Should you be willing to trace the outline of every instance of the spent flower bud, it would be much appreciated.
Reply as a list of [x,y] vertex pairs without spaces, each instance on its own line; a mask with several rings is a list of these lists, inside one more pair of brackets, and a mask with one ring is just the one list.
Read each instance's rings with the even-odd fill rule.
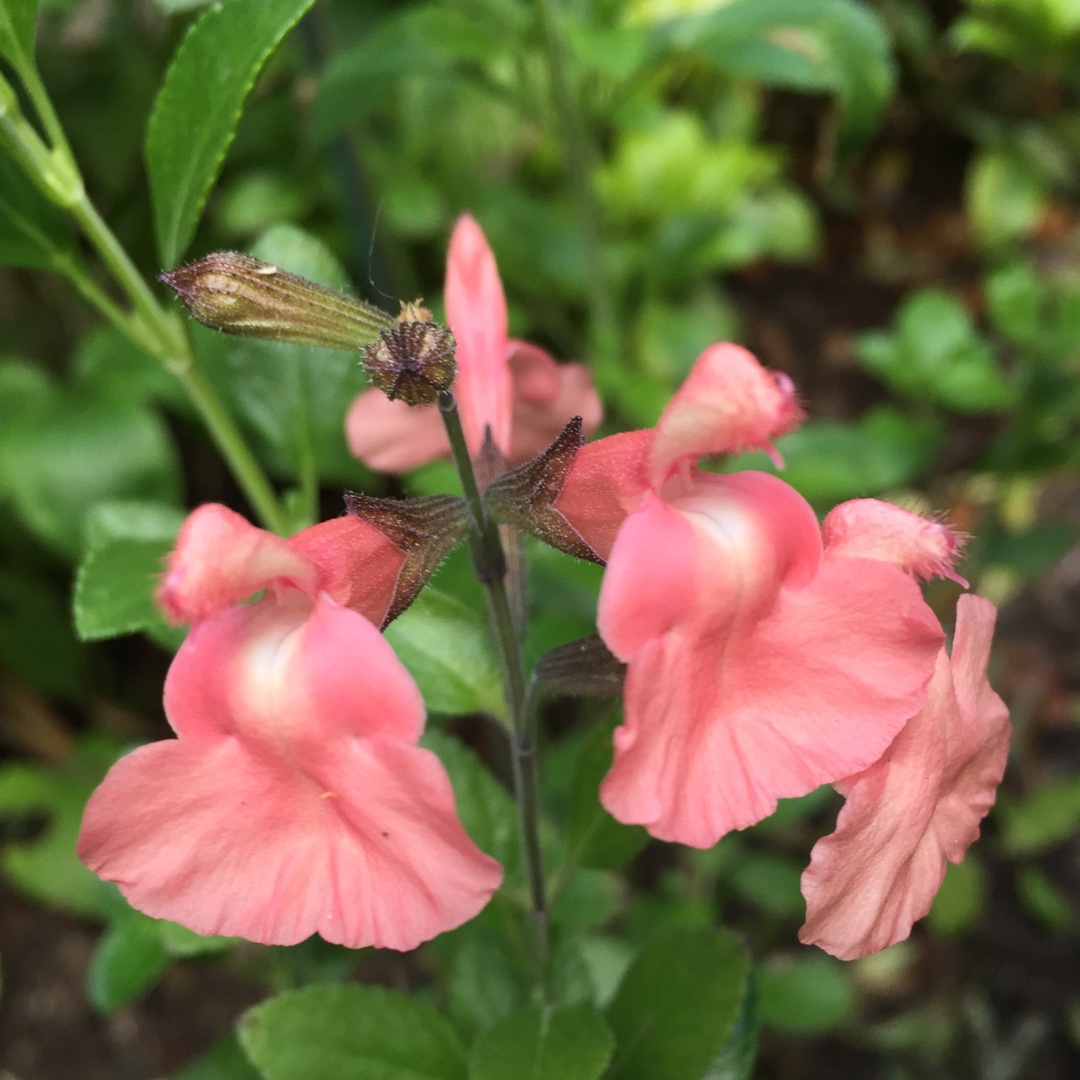
[[213,329],[243,336],[350,350],[361,349],[394,323],[392,316],[371,305],[288,272],[240,252],[218,252],[158,276],[175,291],[196,320]]
[[432,320],[431,313],[418,302],[404,303],[396,325],[384,331],[363,350],[363,365],[373,384],[385,393],[390,400],[400,399],[413,406],[434,403],[440,393],[452,385],[456,370],[455,356],[456,342],[450,330]]

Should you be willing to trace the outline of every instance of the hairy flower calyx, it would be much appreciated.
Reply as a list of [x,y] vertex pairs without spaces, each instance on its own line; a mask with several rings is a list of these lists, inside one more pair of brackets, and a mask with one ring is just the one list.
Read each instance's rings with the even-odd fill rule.
[[433,320],[430,312],[418,302],[404,304],[396,325],[381,332],[377,339],[364,347],[362,363],[373,384],[391,400],[399,399],[411,406],[433,404],[441,393],[452,385],[456,371],[455,353],[456,343],[453,332]]

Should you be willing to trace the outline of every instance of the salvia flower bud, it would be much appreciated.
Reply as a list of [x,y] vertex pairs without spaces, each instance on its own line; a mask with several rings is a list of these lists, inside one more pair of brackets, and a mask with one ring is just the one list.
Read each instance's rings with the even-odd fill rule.
[[392,316],[371,305],[239,252],[217,252],[197,261],[161,274],[159,278],[174,290],[196,320],[213,329],[237,335],[348,350],[359,350],[377,338],[379,333],[394,325]]
[[385,393],[390,400],[400,399],[412,406],[434,403],[441,392],[447,390],[453,382],[456,370],[455,357],[456,341],[449,329],[433,321],[430,312],[417,302],[403,305],[396,325],[384,331],[363,349],[363,365],[373,384]]

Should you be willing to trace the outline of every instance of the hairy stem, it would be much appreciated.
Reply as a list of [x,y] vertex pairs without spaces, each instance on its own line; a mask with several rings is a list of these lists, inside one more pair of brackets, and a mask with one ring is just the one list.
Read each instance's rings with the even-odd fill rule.
[[465,438],[455,399],[450,390],[439,395],[439,405],[470,514],[468,539],[476,575],[484,587],[499,654],[511,723],[513,779],[523,853],[529,885],[536,935],[538,967],[542,978],[548,962],[548,910],[539,828],[540,821],[539,790],[534,739],[527,710],[526,683],[516,630],[506,585],[507,561],[499,535],[498,525],[486,512]]

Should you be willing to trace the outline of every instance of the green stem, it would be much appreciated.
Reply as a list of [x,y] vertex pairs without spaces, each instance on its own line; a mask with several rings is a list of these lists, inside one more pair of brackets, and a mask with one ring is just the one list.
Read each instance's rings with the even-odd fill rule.
[[496,522],[486,512],[473,467],[455,400],[451,390],[439,394],[439,405],[470,514],[468,540],[477,577],[484,587],[500,659],[511,722],[513,779],[524,859],[529,885],[536,936],[538,966],[542,985],[549,955],[547,898],[539,833],[540,817],[539,789],[535,745],[527,712],[526,681],[511,608],[505,582],[507,563]]
[[586,271],[591,321],[602,368],[617,354],[619,325],[602,258],[602,231],[600,210],[593,191],[591,180],[595,154],[582,118],[583,113],[575,95],[571,80],[567,51],[561,30],[558,0],[540,0],[549,72],[567,160],[572,200],[582,240]]
[[23,80],[53,144],[50,150],[22,114],[9,84],[0,75],[0,138],[26,173],[50,200],[69,212],[131,303],[135,313],[128,315],[109,298],[75,260],[63,254],[55,260],[54,267],[71,281],[80,294],[122,333],[155,356],[179,378],[199,412],[211,436],[265,527],[281,534],[289,532],[289,520],[265,474],[227,409],[197,367],[184,326],[160,305],[149,286],[87,196],[83,180],[43,85],[35,72]]

